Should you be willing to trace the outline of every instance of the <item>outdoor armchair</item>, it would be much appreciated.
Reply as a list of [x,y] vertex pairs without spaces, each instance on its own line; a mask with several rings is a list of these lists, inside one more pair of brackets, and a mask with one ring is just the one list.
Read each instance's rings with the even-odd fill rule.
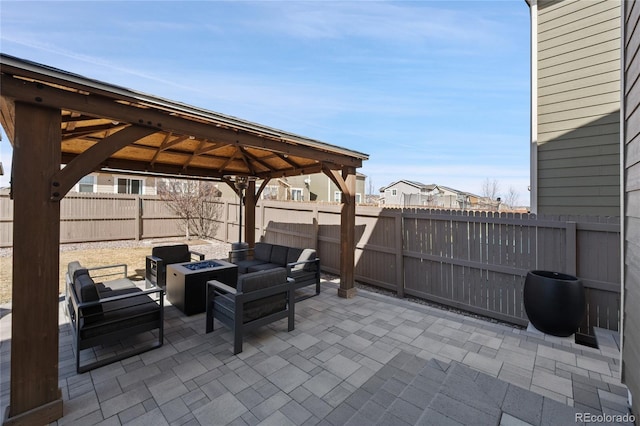
[[157,246],[152,249],[152,254],[146,257],[146,271],[145,275],[147,288],[154,286],[158,286],[166,290],[166,266],[170,264],[189,262],[200,260],[204,260],[204,254],[193,251],[190,251],[187,244],[178,244],[180,245],[161,246]]
[[234,346],[233,350],[234,354],[242,353],[243,336],[247,332],[280,319],[288,318],[288,331],[292,331],[294,327],[295,303],[293,279],[287,277],[287,272],[285,268],[277,268],[268,270],[245,274],[239,277],[235,288],[214,280],[207,283],[206,333],[213,332],[215,318],[231,329],[233,333]]
[[[70,262],[66,276],[66,298],[76,358],[76,372],[82,373],[158,347],[163,346],[163,309],[164,291],[159,287],[143,290],[126,277],[126,265],[113,265],[94,268],[84,268],[77,262]],[[81,363],[80,351],[86,349],[114,344],[148,332],[152,339],[148,339],[143,343],[134,345],[125,350],[117,349],[112,356],[99,355],[95,361]],[[108,280],[103,280],[119,270],[123,271],[122,277]]]

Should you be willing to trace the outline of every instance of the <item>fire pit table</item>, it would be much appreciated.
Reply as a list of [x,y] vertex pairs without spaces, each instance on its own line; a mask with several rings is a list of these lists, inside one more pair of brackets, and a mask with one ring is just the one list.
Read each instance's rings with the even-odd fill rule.
[[205,311],[206,299],[206,282],[210,280],[216,280],[235,288],[238,274],[237,266],[224,260],[215,259],[202,261],[172,264],[167,266],[167,279],[166,292],[167,300],[187,315],[197,314]]

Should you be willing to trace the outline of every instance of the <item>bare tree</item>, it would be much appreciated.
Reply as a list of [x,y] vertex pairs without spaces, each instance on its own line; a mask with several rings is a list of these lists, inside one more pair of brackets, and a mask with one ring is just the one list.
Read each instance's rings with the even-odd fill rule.
[[482,193],[481,196],[487,198],[493,201],[497,199],[500,189],[499,182],[495,179],[486,178],[482,185],[481,189]]
[[196,235],[202,238],[210,238],[215,236],[218,225],[217,219],[220,214],[220,205],[218,201],[221,193],[213,182],[172,179],[163,179],[158,186],[158,193],[160,197],[179,218],[184,229],[186,238],[190,239],[191,235]]
[[505,204],[511,208],[513,208],[517,206],[519,202],[519,194],[515,188],[516,187],[510,186],[508,191],[503,200],[504,204]]

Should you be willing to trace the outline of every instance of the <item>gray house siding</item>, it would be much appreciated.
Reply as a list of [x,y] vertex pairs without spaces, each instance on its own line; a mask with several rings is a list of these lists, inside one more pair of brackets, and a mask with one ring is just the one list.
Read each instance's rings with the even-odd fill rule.
[[534,136],[537,141],[537,212],[543,214],[575,214],[620,216],[620,196],[619,143],[621,2],[616,0],[592,1],[539,1],[537,21],[537,128]]
[[640,353],[640,274],[640,25],[640,2],[625,2],[625,36],[624,109],[625,113],[624,138],[624,154],[623,158],[625,202],[624,209],[624,300],[622,380],[628,387],[633,397],[633,411],[636,416],[640,415]]

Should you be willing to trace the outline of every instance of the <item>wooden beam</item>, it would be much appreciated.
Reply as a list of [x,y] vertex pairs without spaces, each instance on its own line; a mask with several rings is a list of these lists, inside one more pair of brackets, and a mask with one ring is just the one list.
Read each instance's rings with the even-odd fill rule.
[[61,127],[61,114],[59,110],[15,102],[15,142],[13,152],[14,237],[13,251],[12,316],[10,405],[7,424],[20,421],[24,424],[44,424],[55,421],[63,415],[61,391],[58,386],[58,343],[60,203],[51,200],[51,179],[60,169]]
[[218,172],[223,173],[225,169],[235,158],[238,154],[239,153],[239,149],[240,148],[236,147],[236,151],[228,158],[218,170]]
[[51,184],[51,196],[52,200],[59,200],[84,176],[98,169],[99,165],[113,154],[123,148],[144,137],[156,132],[156,129],[137,126],[131,126],[119,131],[97,143],[72,160],[65,168],[57,171],[54,175]]
[[[348,193],[349,189],[348,186],[340,172],[336,170],[330,169],[323,165],[323,172],[336,184],[343,194]],[[351,199],[347,198],[346,200],[343,196],[342,203],[349,203]]]
[[356,170],[353,168],[344,168],[341,180],[345,182],[345,188],[342,192],[341,221],[340,232],[341,237],[340,276],[340,287],[338,290],[338,296],[346,298],[350,298],[356,296],[355,279],[355,220],[356,216],[355,207],[356,175]]
[[13,145],[15,137],[15,104],[13,100],[2,96],[0,99],[0,121],[9,139],[9,143]]
[[347,166],[362,167],[362,159],[288,141],[283,137],[261,135],[245,130],[238,130],[217,127],[213,121],[209,123],[193,120],[180,116],[171,115],[151,108],[145,109],[123,104],[97,94],[86,95],[56,88],[39,83],[25,81],[3,73],[0,81],[2,88],[2,96],[37,104],[79,112],[121,122],[155,127],[159,130],[168,131],[178,134],[187,135],[237,146],[244,146],[267,150],[284,154]]
[[295,168],[299,168],[299,165],[294,161],[288,158],[288,156],[281,154],[276,154],[280,159],[284,161],[292,167]]
[[262,182],[257,192],[256,193],[256,199],[259,199],[261,195],[261,194],[268,184],[271,179],[269,178],[265,178]]
[[[101,163],[100,168],[109,168],[171,175],[180,176],[184,176],[184,178],[195,177],[221,178],[226,175],[234,175],[238,172],[233,172],[215,169],[208,169],[191,166],[187,170],[183,170],[181,165],[175,165],[159,163],[151,164],[146,161],[131,160],[118,158],[111,158]],[[297,176],[303,174],[311,174],[323,172],[320,164],[296,170],[291,169],[281,171],[257,172],[254,176],[260,179],[278,178],[290,176]],[[67,164],[80,154],[66,153],[62,153],[62,164]],[[145,147],[135,146],[141,148]]]
[[194,159],[200,154],[196,153],[203,148],[206,144],[208,142],[204,141],[200,141],[198,147],[183,165],[183,170],[186,170]]
[[[274,171],[273,167],[266,163],[261,159],[255,156],[250,153],[245,149],[243,147],[239,148],[242,150],[243,155],[252,161],[257,163],[263,167],[268,171]],[[255,170],[254,168],[254,172],[255,174]]]
[[256,238],[255,234],[256,222],[256,207],[257,201],[255,180],[249,180],[247,189],[245,191],[245,240],[250,248],[255,247]]
[[[103,133],[103,132],[111,130],[118,130],[124,128],[126,124],[113,125],[111,122],[107,124],[70,129],[63,130],[63,134],[62,139],[67,140],[81,138]],[[68,124],[74,124],[72,122]]]

